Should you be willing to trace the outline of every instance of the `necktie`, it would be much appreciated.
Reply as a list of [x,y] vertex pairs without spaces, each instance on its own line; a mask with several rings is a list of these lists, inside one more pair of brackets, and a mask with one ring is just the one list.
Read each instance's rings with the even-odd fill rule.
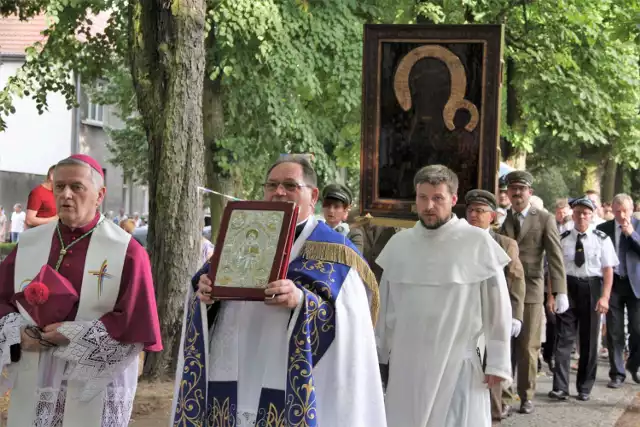
[[626,242],[626,236],[620,229],[620,233],[618,245],[618,255],[619,261],[618,270],[618,274],[623,277],[627,277],[626,258],[626,251],[627,247]]
[[575,254],[574,261],[576,265],[576,266],[581,267],[585,262],[584,245],[583,247],[582,238],[586,235],[583,233],[579,233],[577,236],[576,244],[575,249]]
[[521,226],[520,221],[521,214],[516,212],[513,216],[514,218],[514,237],[517,239],[519,236],[521,230]]

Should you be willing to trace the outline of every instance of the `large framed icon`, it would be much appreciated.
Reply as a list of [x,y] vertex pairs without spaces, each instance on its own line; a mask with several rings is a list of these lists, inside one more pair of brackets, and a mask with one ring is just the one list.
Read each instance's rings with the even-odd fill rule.
[[[442,164],[455,171],[459,179],[458,195],[464,195],[469,189],[478,188],[496,192],[499,161],[500,95],[502,68],[503,27],[499,25],[365,25],[363,69],[363,117],[361,155],[361,213],[385,218],[416,219],[414,175],[423,165]],[[464,197],[458,197],[463,204]]]
[[264,291],[269,282],[286,278],[289,260],[298,214],[298,206],[291,202],[233,201],[226,205],[210,266],[209,275],[213,284],[212,297],[216,299],[257,300],[264,300]]

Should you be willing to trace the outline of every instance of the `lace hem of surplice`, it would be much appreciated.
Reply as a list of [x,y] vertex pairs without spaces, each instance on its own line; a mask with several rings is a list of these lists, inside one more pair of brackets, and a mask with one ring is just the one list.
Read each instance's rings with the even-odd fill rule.
[[[108,386],[105,393],[101,427],[127,427],[131,416],[135,394],[135,387],[131,389],[127,389],[123,387],[118,387]],[[39,398],[36,407],[36,412],[32,427],[62,427],[66,397],[66,382],[63,383],[60,389],[44,388],[37,391]]]
[[129,366],[136,359],[143,348],[143,344],[122,344],[111,337],[108,333],[104,324],[100,320],[88,322],[66,322],[57,330],[71,342],[55,350],[54,356],[73,363],[71,363],[66,374],[68,379],[87,382],[81,396],[81,400],[89,400],[95,396],[111,382],[113,378]]

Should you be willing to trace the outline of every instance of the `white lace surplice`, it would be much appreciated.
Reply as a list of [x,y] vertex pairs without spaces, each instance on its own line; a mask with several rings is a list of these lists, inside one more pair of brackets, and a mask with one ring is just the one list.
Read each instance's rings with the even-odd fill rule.
[[[104,391],[102,417],[101,427],[127,427],[130,417],[137,384],[138,368],[138,356],[143,347],[143,344],[121,344],[110,337],[103,323],[97,320],[90,322],[66,322],[57,330],[71,341],[69,345],[42,352],[40,356],[40,372],[37,392],[39,396],[36,408],[21,408],[21,410],[34,412],[33,427],[61,427],[67,401],[79,404],[89,401]],[[20,342],[20,328],[27,324],[18,313],[10,313],[0,319],[0,362],[5,373],[0,380],[0,392],[5,392],[12,387],[21,363],[10,363],[9,347]],[[67,386],[69,381],[79,382],[84,386],[80,388],[80,395],[67,397]]]

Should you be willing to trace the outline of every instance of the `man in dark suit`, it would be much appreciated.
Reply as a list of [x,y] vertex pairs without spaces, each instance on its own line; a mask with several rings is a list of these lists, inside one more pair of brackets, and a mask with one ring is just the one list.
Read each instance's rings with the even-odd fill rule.
[[[632,378],[636,383],[640,383],[638,372],[640,364],[640,221],[633,217],[633,200],[627,194],[618,194],[613,198],[612,208],[615,219],[599,225],[598,229],[605,232],[613,241],[619,260],[619,264],[614,270],[613,286],[609,303],[609,310],[606,317],[607,331],[607,345],[609,353],[610,371],[610,377],[609,388],[617,388],[621,387],[626,377],[625,368],[631,373]],[[628,314],[629,344],[629,358],[624,366],[623,352],[625,344],[624,321],[624,312],[625,306]]]
[[[497,219],[497,205],[495,195],[485,190],[474,189],[465,194],[465,201],[467,206],[466,215],[467,221],[474,226],[486,230],[508,255],[511,260],[504,269],[512,308],[512,327],[511,334],[515,339],[521,331],[524,306],[525,288],[524,271],[520,261],[517,242],[509,237],[498,234],[491,228]],[[502,420],[510,415],[511,407],[508,402],[503,402],[502,396],[503,392],[501,383],[490,388],[491,406],[491,414],[494,421]],[[512,398],[508,389],[504,391],[508,399]]]
[[555,308],[557,312],[562,313],[568,309],[567,291],[562,251],[554,216],[531,206],[530,199],[533,193],[532,189],[533,177],[527,171],[513,171],[506,176],[507,186],[507,193],[512,204],[500,232],[518,242],[519,254],[525,273],[526,288],[522,330],[516,341],[517,389],[521,402],[520,413],[529,414],[534,411],[532,400],[535,391],[537,375],[538,359],[540,349],[544,294],[544,268],[543,264],[545,255],[548,263],[548,271],[553,291],[556,295]]

